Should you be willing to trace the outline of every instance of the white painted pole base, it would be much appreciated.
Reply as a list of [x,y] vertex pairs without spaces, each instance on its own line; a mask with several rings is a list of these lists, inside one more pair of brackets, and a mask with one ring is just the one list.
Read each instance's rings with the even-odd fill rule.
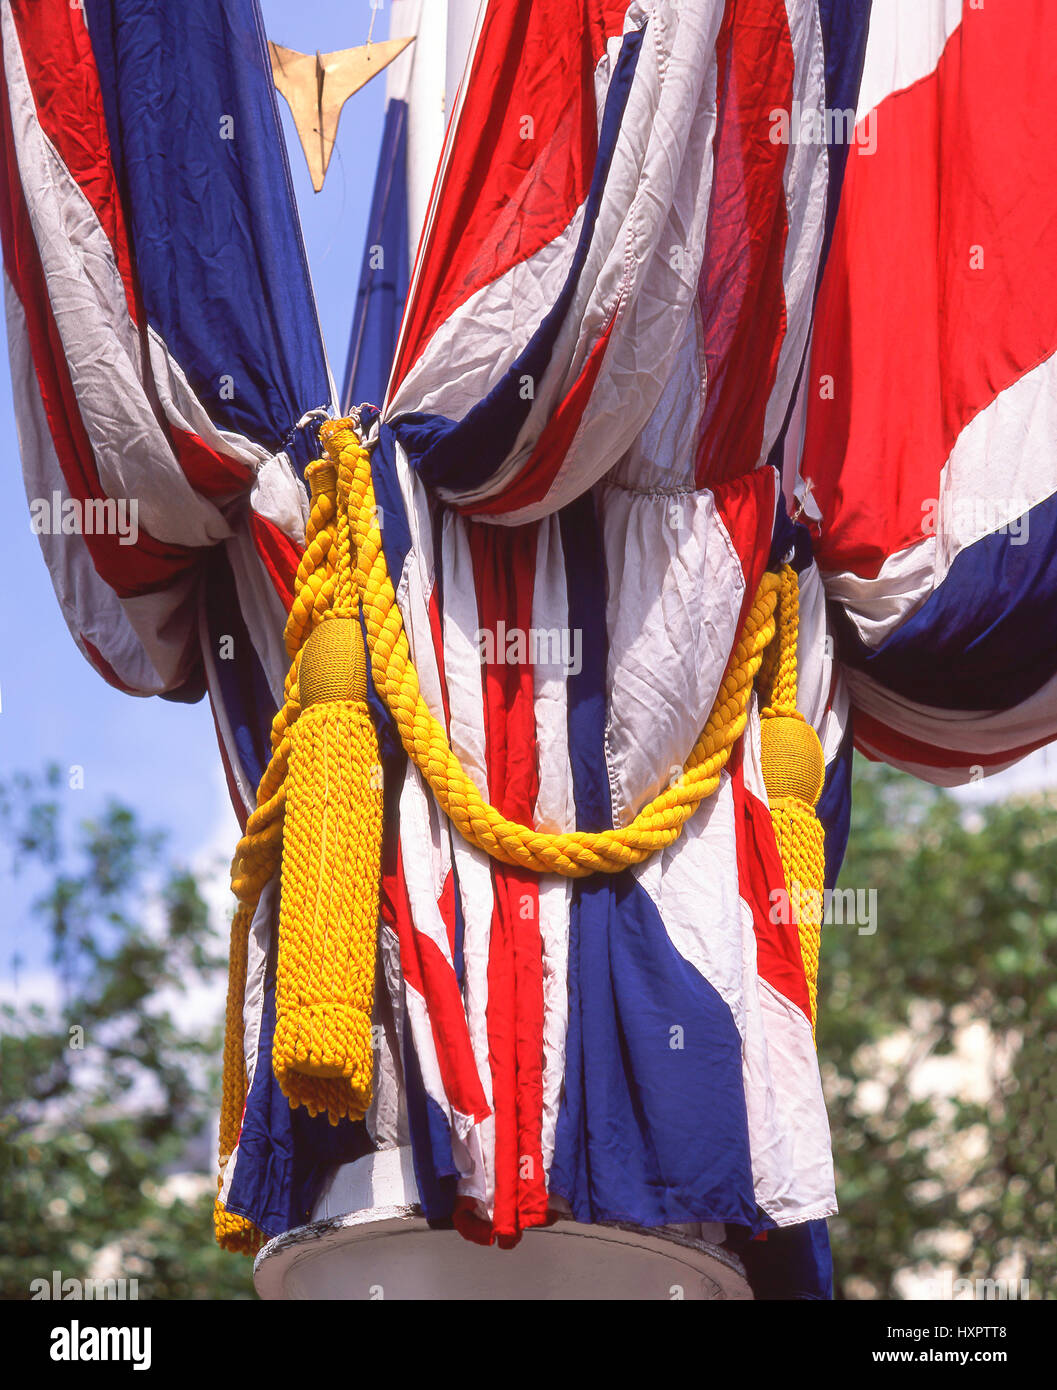
[[729,1252],[708,1241],[668,1228],[647,1229],[626,1225],[588,1225],[565,1219],[528,1231],[514,1251],[475,1245],[453,1231],[430,1229],[417,1204],[410,1153],[407,1149],[374,1154],[338,1170],[315,1210],[313,1222],[269,1241],[255,1259],[255,1288],[263,1299],[386,1300],[551,1300],[752,1299],[741,1264]]

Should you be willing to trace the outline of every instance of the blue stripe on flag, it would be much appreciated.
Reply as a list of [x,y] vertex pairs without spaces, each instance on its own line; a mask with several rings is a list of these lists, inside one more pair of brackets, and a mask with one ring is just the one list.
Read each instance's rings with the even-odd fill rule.
[[284,447],[295,423],[309,409],[330,405],[329,381],[259,12],[255,0],[181,0],[85,0],[85,10],[103,93],[112,157],[123,199],[137,280],[150,325],[159,333],[217,426],[241,433],[275,452]]
[[1057,662],[1057,493],[1013,522],[1021,536],[994,532],[959,552],[939,589],[873,653],[866,647],[841,609],[833,610],[840,632],[839,654],[845,661],[903,697],[935,708],[961,710],[1009,709],[1028,699],[1051,678]]
[[[825,100],[829,112],[856,111],[865,54],[872,0],[819,0],[819,13],[825,57]],[[845,143],[830,143],[827,148],[829,170],[825,234],[819,270],[819,279],[831,241],[849,149]]]
[[290,1228],[293,1161],[293,1137],[290,1107],[274,1076],[271,1059],[275,1022],[275,946],[269,953],[256,1066],[248,1097],[226,1206],[229,1211],[247,1218],[270,1237]]
[[422,1079],[410,1021],[405,1019],[403,1055],[406,1106],[412,1151],[412,1157],[420,1203],[427,1219],[445,1224],[449,1222],[454,1211],[459,1173],[452,1154],[450,1132],[447,1119],[440,1107],[426,1092]]
[[342,1121],[331,1127],[326,1115],[310,1116],[304,1110],[293,1112],[274,1075],[271,1058],[276,1015],[275,995],[277,936],[273,934],[266,971],[257,1065],[247,1101],[227,1204],[228,1211],[244,1216],[270,1237],[307,1222],[323,1183],[334,1167],[373,1150],[364,1122]]
[[235,659],[227,660],[220,657],[214,664],[218,687],[210,691],[212,700],[221,704],[232,733],[243,776],[251,788],[256,788],[271,757],[270,728],[275,712],[275,703],[240,609],[235,581],[223,546],[216,546],[209,555],[204,609],[212,652],[220,652],[223,639],[230,639]]
[[833,888],[837,881],[847,846],[850,827],[852,797],[851,786],[852,780],[853,746],[852,716],[850,711],[842,740],[836,755],[827,766],[824,787],[816,808],[817,816],[824,829],[825,888]]
[[612,825],[611,799],[605,749],[605,732],[607,712],[605,677],[607,659],[605,558],[593,496],[588,492],[560,511],[559,521],[565,565],[569,631],[580,635],[583,654],[579,672],[567,675],[568,741],[578,828],[594,832]]
[[788,1300],[825,1301],[832,1299],[833,1269],[827,1221],[821,1219],[767,1232],[766,1239],[758,1241],[739,1231],[729,1232],[728,1243],[742,1259],[756,1301],[784,1301]]
[[725,1221],[762,1229],[755,1202],[743,1084],[741,1036],[727,1006],[710,984],[674,949],[652,900],[629,873],[577,882],[570,924],[569,1011],[565,1083],[549,1189],[567,1198],[578,1221],[625,1221],[647,1226],[696,1221]]
[[[733,1221],[760,1228],[752,1180],[741,1064],[741,1038],[728,1007],[712,987],[674,948],[652,901],[630,872],[574,881],[569,944],[569,1015],[565,1081],[549,1182],[551,1191],[566,1197],[579,1221],[622,1220],[648,1226],[685,1221]],[[579,675],[568,678],[568,722],[578,828],[595,830],[612,823],[605,745],[607,644],[601,538],[592,498],[588,494],[560,513],[571,627],[582,631],[584,657]]]
[[390,427],[383,423],[380,427],[376,446],[371,454],[371,468],[379,525],[386,562],[395,587],[398,587],[406,558],[411,548],[411,534],[404,503],[396,472],[396,439]]

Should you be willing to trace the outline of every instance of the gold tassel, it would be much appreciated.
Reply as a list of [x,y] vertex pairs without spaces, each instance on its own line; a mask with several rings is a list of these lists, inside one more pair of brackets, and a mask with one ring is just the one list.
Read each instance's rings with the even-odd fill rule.
[[228,1211],[217,1197],[214,1206],[214,1235],[219,1247],[231,1253],[255,1256],[266,1239],[253,1223],[244,1217]]
[[373,1064],[371,1036],[382,839],[382,781],[378,744],[366,702],[367,674],[354,577],[356,562],[347,504],[333,466],[321,466],[313,475],[313,489],[333,499],[335,513],[324,567],[314,571],[320,585],[311,605],[315,623],[300,649],[296,677],[299,714],[291,729],[285,793],[273,1070],[292,1107],[303,1106],[313,1115],[326,1113],[330,1122],[362,1118],[370,1106]]
[[371,1102],[372,1064],[371,1036],[382,829],[382,795],[378,745],[366,702],[366,669],[360,627],[354,614],[331,613],[313,631],[302,649],[298,679],[301,713],[292,730],[283,843],[273,1070],[292,1107],[304,1105],[312,1115],[325,1112],[331,1122],[362,1118]]
[[817,733],[797,709],[798,582],[795,571],[787,564],[781,571],[779,635],[777,667],[769,704],[761,713],[761,761],[775,835],[784,870],[787,888],[797,913],[801,951],[807,984],[813,1034],[817,1016],[817,988],[825,874],[824,829],[814,811],[824,786],[825,768],[823,751]]
[[225,1168],[238,1142],[246,1096],[242,1015],[249,930],[261,893],[282,861],[282,892],[273,1065],[292,1107],[303,1103],[314,1115],[325,1109],[332,1120],[362,1116],[370,1102],[371,1068],[370,1034],[381,845],[381,776],[376,739],[367,711],[365,664],[357,614],[347,513],[339,517],[336,468],[322,459],[306,468],[312,504],[284,640],[292,663],[286,679],[284,704],[272,722],[272,757],[258,787],[257,803],[232,864],[232,886],[239,903],[232,926],[220,1139],[220,1181],[213,1214],[216,1240],[226,1250],[253,1256],[267,1238],[250,1220],[226,1209],[219,1196]]

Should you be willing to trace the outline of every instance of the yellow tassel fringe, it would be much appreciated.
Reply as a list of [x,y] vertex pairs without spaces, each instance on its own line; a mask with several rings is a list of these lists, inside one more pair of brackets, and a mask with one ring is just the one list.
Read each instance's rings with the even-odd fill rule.
[[366,676],[359,625],[353,617],[334,616],[315,630],[304,648],[300,669],[301,714],[293,730],[287,785],[276,993],[277,1021],[273,1044],[273,1065],[279,1084],[292,1106],[304,1105],[312,1115],[326,1113],[331,1123],[363,1117],[371,1102],[372,1061],[371,1034],[382,829],[382,790],[377,740],[366,704]]
[[777,668],[769,704],[761,712],[761,762],[777,843],[791,900],[797,913],[800,944],[808,991],[813,1034],[817,1018],[817,988],[825,874],[824,829],[814,812],[824,784],[825,768],[823,751],[816,732],[797,708],[797,652],[799,607],[798,578],[788,564],[781,569],[780,618]]
[[[353,595],[347,582],[339,595],[337,556],[343,544],[348,553],[348,525],[340,526],[336,498],[336,471],[328,461],[317,461],[305,471],[312,494],[304,550],[296,577],[294,599],[285,629],[286,648],[292,664],[286,678],[283,704],[271,726],[272,757],[258,787],[257,804],[236,850],[232,866],[232,889],[239,903],[232,926],[220,1128],[220,1189],[227,1163],[237,1144],[246,1097],[242,1012],[246,977],[246,952],[249,931],[261,894],[280,866],[287,801],[287,777],[295,742],[293,732],[301,713],[300,674],[302,651],[311,636],[337,606],[348,614]],[[266,1238],[250,1221],[227,1210],[219,1195],[214,1206],[214,1231],[222,1248],[253,1255]],[[330,989],[309,997],[309,1004],[326,1003],[337,991]],[[347,1091],[348,1101],[354,1109],[362,1105],[363,1092]],[[297,920],[288,921],[287,954],[297,931]],[[292,1040],[292,1057],[296,1059],[299,1033],[296,1026],[287,1034]],[[292,997],[289,984],[284,986],[286,1000],[293,998],[295,1015],[298,990],[295,982]],[[374,936],[370,942],[372,978]]]

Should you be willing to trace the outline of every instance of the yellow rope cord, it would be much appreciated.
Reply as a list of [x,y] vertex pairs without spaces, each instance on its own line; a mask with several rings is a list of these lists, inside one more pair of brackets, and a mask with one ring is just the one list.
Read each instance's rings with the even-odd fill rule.
[[814,811],[823,787],[825,771],[823,751],[816,733],[797,708],[797,647],[799,627],[799,595],[797,574],[788,564],[781,571],[778,656],[770,701],[761,712],[761,758],[776,840],[784,868],[787,888],[797,914],[800,944],[808,991],[813,1032],[817,1017],[817,989],[825,875],[824,830]]
[[779,572],[780,588],[777,617],[778,629],[777,658],[769,702],[761,713],[763,718],[775,714],[802,720],[803,716],[797,708],[798,685],[797,680],[797,649],[799,629],[799,587],[797,575],[791,565],[784,564]]
[[355,532],[356,564],[353,582],[361,598],[374,683],[393,716],[403,745],[460,835],[495,859],[539,872],[579,877],[595,872],[615,873],[637,864],[674,841],[701,801],[715,790],[732,749],[743,730],[752,683],[773,632],[779,578],[765,574],[707,722],[676,783],[664,789],[625,827],[593,832],[545,833],[509,820],[483,798],[451,748],[444,728],[434,717],[423,699],[381,544],[368,453],[349,422],[336,420],[321,427],[320,439],[338,470],[339,510],[347,510]]

